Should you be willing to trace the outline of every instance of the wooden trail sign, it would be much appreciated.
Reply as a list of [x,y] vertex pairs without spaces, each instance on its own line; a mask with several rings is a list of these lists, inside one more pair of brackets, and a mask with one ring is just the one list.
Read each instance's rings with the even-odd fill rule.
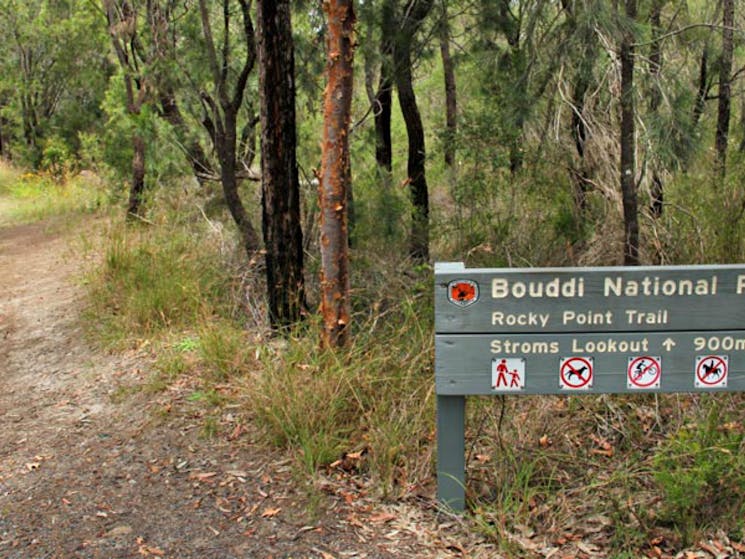
[[536,394],[572,394],[745,391],[745,265],[526,269],[466,269],[462,263],[437,263],[435,267],[435,366],[438,425],[438,499],[457,511],[465,507],[464,419],[466,395]]

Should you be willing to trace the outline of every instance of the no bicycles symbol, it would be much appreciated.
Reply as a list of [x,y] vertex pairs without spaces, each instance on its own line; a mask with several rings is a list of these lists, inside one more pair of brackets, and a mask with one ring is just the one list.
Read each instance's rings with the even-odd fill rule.
[[660,388],[661,366],[662,359],[658,356],[640,356],[638,357],[630,357],[627,372],[627,387],[630,389],[639,389]]
[[587,390],[592,387],[593,375],[593,357],[576,357],[562,358],[560,364],[560,388],[568,390]]

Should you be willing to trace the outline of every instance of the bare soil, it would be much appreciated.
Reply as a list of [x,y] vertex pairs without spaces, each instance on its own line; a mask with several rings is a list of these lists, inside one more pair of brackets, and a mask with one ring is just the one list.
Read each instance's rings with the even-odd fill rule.
[[109,355],[87,342],[80,319],[83,296],[80,256],[70,248],[85,227],[87,238],[96,238],[90,222],[72,227],[57,221],[14,226],[0,221],[0,557],[11,559],[125,558],[144,557],[194,558],[304,557],[335,558],[451,557],[465,554],[464,546],[448,537],[448,524],[440,524],[430,505],[385,505],[367,498],[364,486],[351,480],[319,479],[311,488],[294,473],[288,460],[252,443],[250,426],[227,430],[231,435],[204,438],[198,414],[187,405],[174,405],[140,389],[150,374],[151,357],[141,350]]

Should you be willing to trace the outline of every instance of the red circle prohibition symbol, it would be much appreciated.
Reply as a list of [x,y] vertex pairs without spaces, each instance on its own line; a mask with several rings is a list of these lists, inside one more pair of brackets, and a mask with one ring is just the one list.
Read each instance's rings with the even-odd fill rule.
[[[696,369],[696,375],[699,381],[705,385],[710,386],[722,385],[728,373],[728,368],[727,364],[720,356],[714,355],[710,355],[702,358]],[[712,374],[718,370],[719,374]],[[711,377],[715,380],[707,380]]]
[[[630,382],[635,386],[642,388],[646,388],[652,386],[660,379],[661,373],[661,363],[655,358],[647,356],[636,357],[629,365],[627,373]],[[651,363],[638,372],[634,370],[637,363],[641,361],[647,361],[648,359]],[[641,382],[641,378],[651,371],[655,373],[650,381],[646,382]]]
[[[581,357],[571,357],[565,361],[561,367],[560,372],[561,379],[568,388],[575,389],[582,388],[588,384],[593,377],[592,365],[589,361]],[[580,379],[580,383],[573,383],[568,380],[567,376],[575,376]],[[587,378],[583,377],[583,372],[587,372]],[[565,374],[568,368],[569,370],[568,374]]]

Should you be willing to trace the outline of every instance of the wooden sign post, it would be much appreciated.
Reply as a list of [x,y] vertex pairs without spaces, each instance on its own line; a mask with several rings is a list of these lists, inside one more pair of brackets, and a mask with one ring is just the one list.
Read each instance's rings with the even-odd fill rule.
[[459,512],[465,508],[465,462],[464,453],[465,395],[649,393],[745,391],[745,265],[526,269],[466,269],[462,263],[437,263],[435,267],[435,363],[438,441],[438,498],[443,504]]

